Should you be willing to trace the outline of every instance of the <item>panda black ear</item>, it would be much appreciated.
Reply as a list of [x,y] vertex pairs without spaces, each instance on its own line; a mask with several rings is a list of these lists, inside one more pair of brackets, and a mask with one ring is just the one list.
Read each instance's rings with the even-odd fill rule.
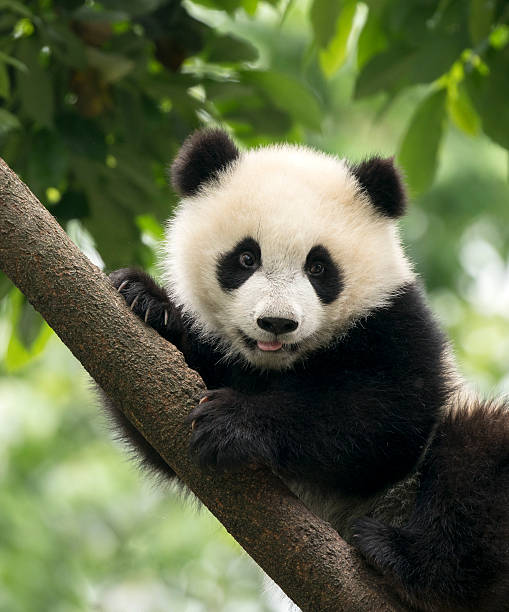
[[174,188],[180,195],[187,196],[195,194],[199,189],[201,185],[212,179],[218,173],[239,157],[239,151],[227,133],[219,129],[205,129],[196,131],[185,140],[171,167],[171,181]]
[[375,156],[356,165],[350,168],[352,172],[365,192],[369,195],[371,201],[376,210],[382,214],[391,218],[397,218],[403,215],[406,209],[407,201],[406,192],[400,172],[395,166],[393,157],[387,158],[383,158]]

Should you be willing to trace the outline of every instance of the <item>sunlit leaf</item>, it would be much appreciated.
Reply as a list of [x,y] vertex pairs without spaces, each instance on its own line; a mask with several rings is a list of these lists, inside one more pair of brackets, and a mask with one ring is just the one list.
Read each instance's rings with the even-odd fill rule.
[[315,39],[319,47],[325,48],[336,34],[336,26],[342,7],[345,3],[338,0],[333,1],[329,0],[314,0],[310,12],[310,18],[313,29]]
[[11,306],[11,333],[5,357],[5,363],[8,370],[15,370],[23,366],[41,352],[44,348],[52,332],[39,313],[35,310],[24,296],[17,290],[11,294],[10,304]]
[[443,134],[444,126],[446,94],[445,90],[440,90],[425,98],[420,104],[412,117],[402,142],[398,155],[398,161],[404,169],[411,192],[415,195],[424,191],[432,184],[438,163],[437,157]]
[[164,237],[164,229],[162,225],[155,219],[153,215],[149,214],[145,214],[143,215],[138,215],[136,218],[136,223],[138,227],[141,231],[146,233],[156,240],[161,241]]
[[16,334],[12,333],[8,344],[5,359],[5,363],[7,371],[15,371],[27,364],[38,355],[41,354],[53,333],[50,327],[43,321],[42,322],[38,334],[30,348],[26,348]]
[[473,105],[464,87],[461,86],[447,96],[447,109],[450,116],[454,123],[462,130],[469,135],[474,136],[478,134],[480,130],[481,124],[480,118]]
[[247,13],[252,16],[256,13],[257,5],[258,7],[258,0],[242,0],[242,6]]
[[319,54],[320,64],[324,74],[328,77],[332,76],[343,64],[347,58],[348,44],[355,18],[357,7],[357,3],[352,0],[344,3],[339,17],[337,21],[335,34],[324,49],[321,49]]
[[357,64],[360,69],[375,55],[385,50],[388,44],[388,40],[380,21],[374,13],[370,10],[366,21],[359,36],[357,47]]

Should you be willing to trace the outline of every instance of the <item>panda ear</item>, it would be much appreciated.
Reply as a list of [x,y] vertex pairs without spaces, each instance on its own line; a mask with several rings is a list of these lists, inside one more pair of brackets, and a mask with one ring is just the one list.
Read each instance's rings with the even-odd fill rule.
[[239,157],[239,151],[227,133],[219,129],[204,129],[196,131],[186,139],[172,164],[170,174],[173,187],[180,195],[187,196],[195,194],[203,184],[210,180],[233,161]]
[[375,156],[360,163],[352,167],[351,170],[361,187],[370,198],[371,202],[377,211],[382,214],[391,218],[397,218],[403,215],[406,209],[407,201],[406,192],[400,172],[394,165],[394,157],[384,158]]

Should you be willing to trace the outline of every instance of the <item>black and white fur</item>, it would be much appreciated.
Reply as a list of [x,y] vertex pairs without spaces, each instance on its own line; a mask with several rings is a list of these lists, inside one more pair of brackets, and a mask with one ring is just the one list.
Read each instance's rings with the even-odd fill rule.
[[[464,391],[446,341],[427,306],[421,288],[400,243],[396,221],[405,211],[405,191],[391,159],[374,158],[357,165],[302,147],[281,145],[241,153],[223,131],[209,130],[195,133],[184,145],[172,168],[172,183],[183,199],[168,227],[163,264],[165,289],[159,287],[143,272],[130,269],[115,271],[111,279],[137,314],[183,352],[188,364],[199,372],[210,390],[188,417],[193,426],[190,451],[203,468],[234,469],[254,461],[275,471],[314,511],[332,523],[388,581],[406,602],[423,611],[509,611],[509,410],[503,401],[483,401]],[[113,407],[112,411],[134,445],[142,451],[148,464],[172,477],[173,472]]]

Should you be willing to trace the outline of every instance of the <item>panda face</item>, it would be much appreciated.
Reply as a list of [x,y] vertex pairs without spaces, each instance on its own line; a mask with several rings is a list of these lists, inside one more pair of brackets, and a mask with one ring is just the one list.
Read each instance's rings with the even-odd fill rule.
[[164,272],[171,295],[205,336],[218,341],[229,358],[242,358],[259,369],[284,369],[317,349],[326,345],[374,308],[384,305],[399,287],[412,279],[412,272],[401,248],[394,219],[377,212],[347,165],[340,160],[300,147],[280,146],[251,151],[242,155],[205,185],[183,200],[168,228],[165,246]]

